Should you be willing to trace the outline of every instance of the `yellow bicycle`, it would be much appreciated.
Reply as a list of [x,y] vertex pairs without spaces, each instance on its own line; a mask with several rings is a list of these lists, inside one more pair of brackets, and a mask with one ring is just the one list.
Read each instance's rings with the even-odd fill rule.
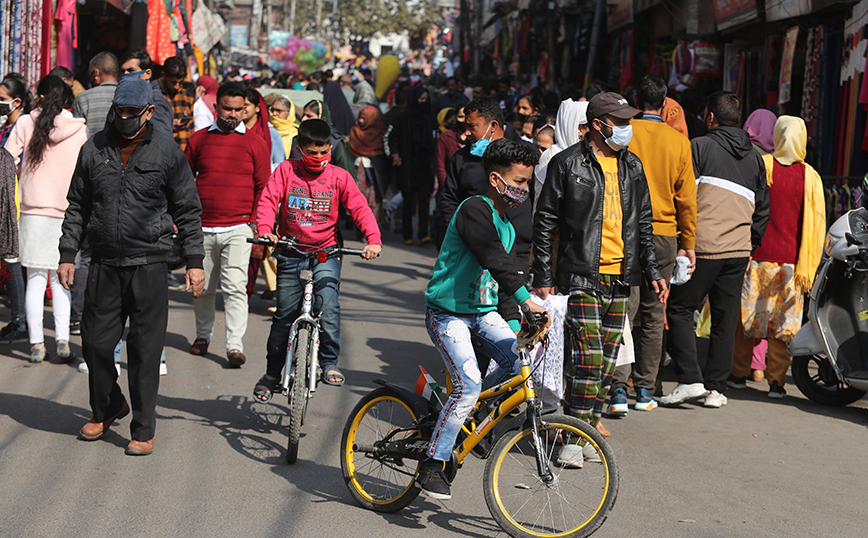
[[[513,537],[587,537],[601,527],[614,505],[619,487],[618,470],[613,450],[595,428],[576,418],[559,414],[544,414],[535,395],[529,349],[546,338],[545,326],[525,326],[519,334],[520,374],[482,392],[456,443],[451,460],[445,468],[450,482],[471,452],[487,460],[483,478],[483,492],[488,509],[500,527]],[[396,512],[410,504],[421,491],[414,481],[421,461],[425,459],[427,446],[440,412],[428,401],[412,390],[380,380],[374,380],[380,387],[361,399],[349,416],[341,440],[341,461],[344,480],[352,496],[361,507],[380,512]],[[560,452],[569,445],[582,456],[563,462]],[[509,413],[527,403],[524,416]],[[451,392],[452,380],[448,378],[447,389]]]

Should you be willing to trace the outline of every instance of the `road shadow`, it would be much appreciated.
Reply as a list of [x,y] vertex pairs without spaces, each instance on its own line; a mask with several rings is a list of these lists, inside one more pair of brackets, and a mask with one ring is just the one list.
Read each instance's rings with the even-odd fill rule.
[[[392,525],[409,530],[423,530],[434,525],[457,535],[478,538],[490,537],[494,534],[502,531],[492,519],[480,519],[477,515],[470,516],[458,513],[446,503],[434,502],[420,495],[406,508],[396,513],[388,513],[366,512],[381,518]],[[316,498],[312,503],[338,503],[362,510],[348,492],[340,469],[312,461],[299,459],[295,464],[290,465],[283,462],[283,452],[281,449],[278,462],[271,467],[272,472],[301,490]],[[300,497],[298,501],[289,499],[288,511],[293,512],[293,504],[298,504],[300,509],[311,500]],[[300,477],[320,476],[321,480],[309,480]]]
[[[167,396],[160,394],[158,398],[157,417],[160,421],[192,421],[214,429],[224,438],[232,449],[244,456],[261,463],[274,464],[278,458],[282,459],[283,447],[266,437],[285,428],[284,420],[289,416],[289,408],[272,403],[264,404],[255,402],[251,399],[236,395],[220,395],[213,399],[201,400]],[[192,416],[173,414],[172,410]]]
[[868,409],[853,404],[839,407],[821,405],[803,396],[790,377],[786,386],[790,393],[782,399],[768,399],[768,386],[766,382],[758,383],[748,383],[748,388],[739,390],[727,389],[726,396],[730,399],[735,400],[748,401],[761,405],[780,405],[792,407],[804,413],[848,421],[868,429]]
[[[89,409],[59,403],[49,399],[17,394],[0,393],[0,415],[5,415],[29,429],[64,435],[77,439],[80,428],[93,416]],[[117,429],[122,426],[115,424],[113,428],[109,429],[100,440],[109,442],[124,449],[128,442]],[[7,440],[7,445],[13,443],[17,434]]]

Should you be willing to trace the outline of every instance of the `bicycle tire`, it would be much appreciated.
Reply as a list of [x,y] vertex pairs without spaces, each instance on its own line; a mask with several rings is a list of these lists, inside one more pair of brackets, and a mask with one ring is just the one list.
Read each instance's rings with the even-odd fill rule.
[[307,401],[308,385],[307,372],[310,335],[308,326],[300,325],[297,330],[293,349],[294,365],[294,378],[290,394],[290,418],[286,459],[287,463],[291,464],[296,463],[302,425]]
[[[542,417],[547,426],[540,431],[540,441],[555,479],[548,486],[539,478],[530,428],[510,431],[498,440],[486,465],[483,477],[484,498],[491,514],[499,526],[511,536],[518,538],[561,537],[577,538],[589,536],[601,527],[615,503],[619,485],[619,475],[614,453],[608,444],[595,428],[577,418],[555,414]],[[557,463],[559,447],[577,439],[594,448],[600,459],[599,463],[585,462],[582,469],[571,469]]]
[[[344,428],[341,441],[341,468],[345,483],[352,497],[361,507],[377,512],[394,513],[409,505],[422,491],[414,484],[419,462],[415,460],[398,460],[387,457],[377,458],[355,451],[356,445],[370,445],[382,439],[395,428],[408,427],[417,419],[408,401],[390,389],[381,388],[371,392],[360,400],[351,413]],[[418,429],[405,435],[419,435]]]

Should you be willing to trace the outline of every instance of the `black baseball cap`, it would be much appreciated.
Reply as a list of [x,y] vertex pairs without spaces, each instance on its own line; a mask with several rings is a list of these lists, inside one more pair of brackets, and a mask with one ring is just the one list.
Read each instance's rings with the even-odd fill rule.
[[608,115],[620,119],[626,120],[635,118],[643,113],[630,105],[624,97],[617,93],[613,92],[604,92],[596,95],[590,100],[587,111],[587,117],[589,121]]

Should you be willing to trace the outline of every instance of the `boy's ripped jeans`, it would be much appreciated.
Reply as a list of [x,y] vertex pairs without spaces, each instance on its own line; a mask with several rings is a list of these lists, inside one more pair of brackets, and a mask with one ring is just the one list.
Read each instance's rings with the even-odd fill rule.
[[[518,357],[516,336],[507,323],[497,312],[478,314],[457,314],[428,308],[425,322],[430,337],[438,349],[454,382],[454,387],[441,412],[427,452],[428,456],[439,461],[449,461],[458,434],[481,392],[518,373]],[[483,380],[471,340],[471,335],[475,336],[482,351],[496,361],[498,367]]]

